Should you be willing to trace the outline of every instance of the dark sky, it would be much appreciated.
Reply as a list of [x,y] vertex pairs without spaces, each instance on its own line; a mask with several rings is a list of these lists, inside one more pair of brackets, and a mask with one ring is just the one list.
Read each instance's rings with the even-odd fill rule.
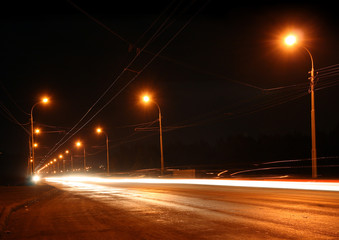
[[[303,37],[302,44],[312,52],[316,69],[339,63],[338,50],[338,21],[335,2],[305,3],[284,2],[247,4],[239,3],[226,4],[221,1],[211,1],[195,16],[197,12],[207,1],[124,1],[120,3],[109,1],[73,1],[77,5],[102,23],[104,27],[77,9],[67,1],[35,1],[8,3],[2,6],[0,23],[1,29],[1,126],[0,152],[6,156],[18,155],[22,163],[28,155],[28,136],[21,127],[8,120],[4,107],[22,124],[29,123],[29,109],[44,95],[51,97],[51,103],[47,106],[38,105],[34,111],[35,124],[45,131],[69,131],[113,82],[146,43],[163,23],[165,27],[147,46],[130,68],[134,71],[140,71],[160,49],[178,34],[150,65],[134,80],[126,85],[136,74],[131,71],[126,71],[74,131],[89,121],[78,134],[71,130],[65,139],[74,134],[59,150],[69,148],[79,137],[92,146],[104,144],[93,132],[94,126],[101,125],[111,137],[112,145],[124,144],[152,133],[148,132],[135,132],[132,125],[155,120],[158,115],[155,106],[144,107],[138,100],[142,92],[150,92],[161,107],[164,127],[182,127],[164,134],[164,141],[174,141],[193,142],[202,139],[212,142],[238,133],[256,137],[262,134],[285,134],[298,132],[309,135],[310,115],[307,73],[310,69],[310,58],[301,47],[288,50],[281,45],[281,38],[289,30],[298,31]],[[339,124],[337,85],[331,86],[337,77],[319,79],[319,89],[316,93],[317,132],[331,132]],[[63,133],[47,133],[37,137],[41,147],[36,153],[42,157],[63,137]],[[89,119],[111,99],[111,101],[94,119]],[[157,141],[158,137],[150,136],[146,141]],[[282,86],[292,86],[278,90],[271,90]],[[28,129],[30,125],[22,125]]]

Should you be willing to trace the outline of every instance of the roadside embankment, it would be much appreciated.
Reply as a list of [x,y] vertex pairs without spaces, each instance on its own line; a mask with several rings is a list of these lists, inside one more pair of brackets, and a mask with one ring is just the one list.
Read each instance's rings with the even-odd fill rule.
[[39,201],[39,199],[51,196],[51,195],[57,191],[57,189],[49,185],[45,184],[36,184],[38,185],[24,186],[0,186],[0,235],[2,234],[5,228],[7,220],[12,212],[20,208],[28,206],[33,203]]

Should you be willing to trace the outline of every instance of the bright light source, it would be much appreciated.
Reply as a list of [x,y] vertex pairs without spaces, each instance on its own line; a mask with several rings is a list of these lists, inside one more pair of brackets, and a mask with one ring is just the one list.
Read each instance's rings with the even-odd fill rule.
[[150,101],[150,97],[146,95],[144,96],[143,97],[143,101],[147,103],[148,102]]
[[63,157],[62,153],[61,155],[60,153],[59,158],[62,159]]
[[36,183],[39,181],[40,181],[41,178],[37,175],[35,175],[32,177],[32,181]]
[[[144,178],[140,179],[136,178],[111,178],[89,177],[83,177],[79,176],[77,177],[68,177],[48,178],[44,178],[50,182],[57,182],[65,184],[78,183],[88,183],[92,182],[97,183],[131,183],[154,184],[184,184],[201,185],[224,186],[249,187],[269,188],[282,189],[290,189],[309,190],[330,191],[334,191],[339,192],[339,181],[324,181],[326,182],[318,181],[309,181],[307,180],[303,181],[299,180],[295,181],[285,181],[279,180],[275,181],[261,180],[233,180],[211,179],[158,179]],[[101,186],[95,185],[96,188]]]
[[287,35],[289,36],[285,37],[285,44],[289,45],[290,46],[294,45],[295,44],[297,40],[296,36],[292,35]]
[[96,129],[97,133],[101,133],[102,131],[102,129],[100,128],[98,128]]
[[46,97],[45,96],[42,100],[43,103],[48,103],[49,99]]
[[35,142],[33,146],[35,147],[33,148],[35,148],[39,147],[38,146],[37,142],[36,144]]
[[77,147],[80,147],[81,146],[81,142],[79,141],[77,141],[76,144]]
[[40,132],[40,129],[36,129],[35,132],[37,134],[41,133]]

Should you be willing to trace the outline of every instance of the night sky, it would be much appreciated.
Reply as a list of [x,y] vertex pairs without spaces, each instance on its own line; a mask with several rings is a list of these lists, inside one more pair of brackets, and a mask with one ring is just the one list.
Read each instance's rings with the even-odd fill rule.
[[[84,141],[92,158],[101,151],[104,144],[104,137],[95,134],[94,129],[100,125],[108,133],[112,149],[142,141],[154,145],[158,144],[157,132],[140,131],[136,132],[134,128],[146,126],[140,124],[154,121],[157,117],[157,109],[155,105],[146,106],[140,102],[141,94],[148,92],[162,108],[165,145],[179,141],[187,145],[202,140],[214,145],[218,140],[239,134],[256,138],[262,135],[289,134],[298,133],[310,136],[310,96],[308,92],[308,72],[310,68],[310,58],[302,47],[285,48],[281,42],[284,35],[290,31],[298,32],[302,38],[301,44],[309,49],[315,60],[315,70],[339,63],[339,38],[337,8],[335,1],[308,4],[283,2],[247,4],[241,3],[226,4],[222,1],[144,1],[120,3],[109,1],[66,1],[36,1],[7,3],[1,7],[1,54],[0,103],[1,135],[0,139],[1,173],[24,171],[28,156],[28,136],[23,128],[29,129],[29,113],[32,106],[43,96],[49,96],[50,104],[37,106],[34,110],[35,125],[45,131],[36,140],[39,144],[36,154],[38,161],[42,163],[67,149],[74,149],[74,143],[78,138]],[[319,77],[316,94],[316,111],[317,133],[329,133],[338,128],[339,121],[338,104],[338,75],[327,77]],[[139,52],[136,59],[124,73],[123,71]],[[50,150],[59,142],[61,146],[56,151]],[[91,111],[80,121],[92,105]]]

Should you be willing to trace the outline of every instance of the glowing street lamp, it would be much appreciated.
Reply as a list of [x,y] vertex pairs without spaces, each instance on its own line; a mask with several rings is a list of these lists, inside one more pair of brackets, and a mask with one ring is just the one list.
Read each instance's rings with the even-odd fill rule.
[[71,154],[69,150],[66,150],[65,152],[67,155],[70,154],[71,166],[71,170],[73,173],[73,157],[72,152]]
[[145,103],[146,101],[146,103],[150,101],[150,97],[146,95],[144,96],[142,97],[144,98],[142,98]]
[[99,134],[103,133],[105,135],[106,139],[106,157],[107,167],[107,171],[108,175],[110,173],[109,166],[109,141],[107,133],[105,132],[100,128],[100,127],[96,129],[96,132]]
[[59,155],[60,160],[62,160],[63,164],[63,172],[65,172],[65,160],[62,154]]
[[143,102],[147,104],[150,102],[154,103],[157,106],[159,114],[158,113],[159,119],[159,129],[160,141],[160,145],[161,163],[161,175],[163,175],[164,171],[164,164],[163,151],[163,147],[162,130],[162,119],[160,106],[152,99],[147,95],[144,95],[142,98]]
[[294,45],[295,44],[297,40],[296,36],[295,36],[291,34],[292,35],[289,35],[284,39],[285,43],[286,44],[290,46]]
[[[317,163],[316,142],[316,133],[315,114],[315,110],[314,97],[315,99],[314,92],[314,64],[313,57],[309,50],[305,47],[301,46],[304,50],[305,49],[310,57],[311,61],[310,82],[311,102],[311,127],[312,147],[311,153],[312,155],[312,178],[317,178]],[[285,44],[289,46],[292,46],[299,43],[296,41],[298,40],[296,36],[291,34],[292,35],[288,35],[285,39]]]
[[[47,104],[49,100],[47,97],[45,97],[41,99],[42,100],[36,103],[32,106],[30,114],[31,126],[31,150],[32,168],[32,176],[34,173],[34,166],[35,162],[34,153],[34,136],[33,115],[33,111],[35,107],[39,104]],[[39,131],[40,133],[40,130]]]
[[[84,172],[86,172],[86,156],[85,158],[86,155],[85,146],[83,146],[83,152],[84,166]],[[76,147],[78,147],[78,148],[82,146],[83,144],[79,141],[76,142]]]

